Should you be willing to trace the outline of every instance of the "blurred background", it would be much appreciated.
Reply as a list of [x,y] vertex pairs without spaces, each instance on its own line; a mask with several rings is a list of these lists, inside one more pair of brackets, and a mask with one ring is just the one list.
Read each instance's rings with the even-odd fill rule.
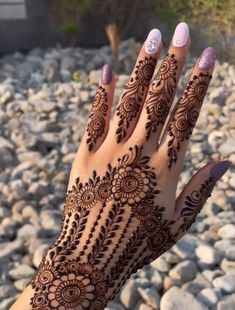
[[124,288],[108,306],[106,310],[235,310],[235,114],[235,0],[164,0],[29,0],[0,0],[0,310],[7,310],[31,280],[41,261],[44,252],[52,243],[59,232],[70,169],[85,128],[103,65],[108,62],[117,74],[113,111],[132,70],[142,44],[150,30],[156,27],[161,29],[164,47],[161,58],[165,55],[175,27],[180,20],[189,23],[191,35],[191,46],[177,93],[177,97],[181,94],[197,58],[205,47],[212,45],[215,49],[218,57],[210,86],[193,133],[178,186],[179,192],[194,173],[208,162],[227,159],[232,162],[231,168],[217,184],[213,193],[188,233],[170,250],[155,261],[133,275]]

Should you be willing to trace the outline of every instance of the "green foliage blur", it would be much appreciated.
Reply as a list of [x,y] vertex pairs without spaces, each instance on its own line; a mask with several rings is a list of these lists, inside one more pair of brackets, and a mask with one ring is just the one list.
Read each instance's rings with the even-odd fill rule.
[[[217,48],[220,52],[221,59],[235,62],[235,0],[175,0],[82,0],[58,0],[54,2],[54,15],[56,23],[62,31],[66,33],[70,38],[71,44],[75,42],[79,32],[79,27],[83,13],[88,11],[94,12],[94,16],[103,16],[108,23],[116,26],[117,33],[115,34],[121,41],[125,36],[132,25],[148,27],[147,22],[151,20],[155,20],[170,28],[178,21],[182,20],[188,23],[193,32],[206,40],[207,44],[211,44]],[[108,35],[110,40],[110,32]]]
[[201,0],[197,1],[193,0],[167,0],[166,4],[171,14],[175,15],[181,20],[183,20],[188,23],[195,32],[198,32],[207,39],[209,43],[221,49],[221,55],[224,60],[229,60],[233,62],[235,61],[235,0]]

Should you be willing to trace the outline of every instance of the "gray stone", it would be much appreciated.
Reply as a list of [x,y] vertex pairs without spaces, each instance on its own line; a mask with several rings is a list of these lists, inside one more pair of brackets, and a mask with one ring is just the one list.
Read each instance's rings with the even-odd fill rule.
[[13,285],[11,284],[13,283],[8,282],[7,283],[0,285],[0,301],[2,301],[2,300],[7,298],[12,297],[16,294],[16,291]]
[[174,279],[182,281],[184,283],[189,281],[195,278],[197,270],[195,263],[192,261],[186,260],[188,261],[184,261],[178,264],[172,269],[170,270],[169,275],[171,277]]
[[39,229],[39,227],[37,227],[34,225],[29,224],[25,224],[25,225],[21,227],[18,231],[17,235],[19,239],[24,240],[35,239],[37,237]]
[[190,234],[187,234],[175,244],[172,249],[177,255],[183,259],[191,259],[195,257],[195,248],[199,246],[204,244],[202,241],[195,236]]
[[12,85],[2,84],[0,86],[0,104],[4,105],[10,101],[10,100],[14,99],[14,89]]
[[14,286],[17,290],[22,291],[26,288],[27,285],[31,282],[31,278],[24,278],[14,281]]
[[55,210],[45,210],[40,213],[41,225],[44,229],[48,230],[59,231],[61,223],[62,217],[61,219],[61,214],[59,211]]
[[235,225],[231,224],[227,224],[223,226],[218,230],[218,234],[222,239],[226,239],[235,238]]
[[163,285],[162,280],[162,278],[159,272],[158,271],[153,269],[150,279],[151,282],[153,286],[157,291],[161,290]]
[[5,242],[0,244],[0,259],[6,257],[10,256],[16,251],[20,250],[22,247],[22,241],[18,239],[15,240],[10,242]]
[[163,296],[161,300],[160,307],[161,310],[174,310],[178,309],[183,310],[188,310],[190,306],[190,310],[206,310],[206,307],[196,299],[193,295],[189,293],[184,291],[177,287],[172,287],[171,289],[166,292]]
[[138,290],[138,284],[132,279],[130,279],[127,283],[122,289],[120,293],[120,299],[122,303],[126,308],[133,309],[135,305],[140,298],[140,296]]
[[7,148],[12,150],[13,148],[14,150],[14,144],[8,140],[1,136],[0,137],[0,147],[3,148]]
[[217,270],[204,270],[202,273],[203,277],[204,276],[211,284],[215,278],[224,275],[224,272],[219,269],[215,269]]
[[233,295],[227,296],[220,301],[218,302],[217,306],[217,310],[234,310],[235,308],[235,294],[231,294]]
[[226,141],[219,146],[218,151],[222,156],[226,158],[227,157],[231,154],[235,153],[235,140],[232,138],[228,138],[227,141]]
[[43,256],[44,252],[45,254],[46,249],[48,249],[49,245],[47,244],[40,244],[42,245],[38,246],[34,253],[33,258],[33,263],[35,267],[38,267],[42,260]]
[[218,277],[214,280],[213,281],[213,286],[219,289],[225,293],[234,293],[235,291],[235,275],[232,275],[228,274],[220,277]]
[[205,246],[200,246],[197,248],[196,249],[196,255],[199,260],[200,263],[208,265],[214,265],[218,264],[221,260],[221,256],[220,252],[212,247],[204,245]]
[[10,270],[9,273],[10,277],[15,280],[18,280],[24,278],[28,278],[32,277],[35,273],[35,270],[29,266],[27,265],[19,265],[19,266],[15,268]]
[[218,294],[214,289],[210,288],[206,288],[202,290],[201,290],[197,296],[197,299],[204,304],[209,307],[216,305],[219,299]]
[[138,288],[140,295],[147,305],[151,307],[153,309],[159,309],[160,303],[160,297],[156,290],[155,290],[152,288],[148,288],[142,289],[144,288]]

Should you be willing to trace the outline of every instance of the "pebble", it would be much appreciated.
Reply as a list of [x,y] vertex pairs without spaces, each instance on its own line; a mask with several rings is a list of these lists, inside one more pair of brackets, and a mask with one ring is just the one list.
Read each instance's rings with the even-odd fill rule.
[[138,290],[138,286],[137,282],[132,279],[130,279],[127,283],[122,289],[120,295],[120,299],[122,303],[126,308],[133,309],[133,308],[140,297],[139,291]]
[[235,225],[231,224],[227,224],[223,226],[218,230],[218,234],[220,238],[225,239],[235,238]]
[[234,293],[235,291],[235,275],[227,274],[226,275],[219,277],[215,278],[213,281],[213,286],[216,288],[218,288],[225,293]]
[[188,261],[184,261],[178,264],[172,269],[170,270],[169,275],[171,277],[174,279],[182,281],[184,283],[189,281],[195,278],[197,270],[196,264],[194,262],[187,260]]
[[138,288],[139,293],[142,298],[148,306],[149,306],[153,309],[159,309],[160,303],[160,297],[156,290],[153,288],[148,288],[142,289],[144,288]]
[[15,268],[10,270],[9,273],[10,277],[15,280],[32,277],[34,275],[35,271],[34,269],[27,265],[19,265],[19,266]]
[[214,289],[210,288],[206,288],[202,290],[201,290],[197,296],[197,299],[207,306],[210,307],[211,307],[217,303],[219,299],[218,294]]
[[200,263],[208,265],[214,265],[218,264],[221,260],[221,256],[220,252],[212,247],[205,245],[204,246],[200,246],[197,248],[196,249],[196,255]]
[[206,307],[200,302],[191,294],[180,289],[181,288],[175,287],[173,287],[167,291],[163,296],[161,300],[160,307],[161,310],[177,310],[175,309],[188,310],[190,306],[190,310],[206,310]]
[[235,294],[232,294],[232,295],[224,297],[221,301],[218,302],[217,306],[217,310],[234,310],[235,308]]

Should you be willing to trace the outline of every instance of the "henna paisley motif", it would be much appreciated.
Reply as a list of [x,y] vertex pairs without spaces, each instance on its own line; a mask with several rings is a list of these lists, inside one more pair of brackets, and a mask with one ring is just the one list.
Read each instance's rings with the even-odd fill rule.
[[100,85],[95,96],[94,102],[89,116],[89,120],[86,131],[87,131],[88,137],[86,141],[89,151],[91,151],[94,147],[98,139],[99,138],[104,134],[105,130],[106,122],[105,124],[105,119],[107,115],[108,108],[107,101],[107,94],[105,88],[101,87]]
[[144,59],[139,61],[135,68],[134,75],[127,84],[124,88],[124,92],[121,98],[121,102],[117,108],[117,112],[116,115],[119,116],[118,127],[116,131],[116,140],[119,144],[126,136],[129,127],[131,122],[137,117],[142,105],[145,94],[151,80],[155,67],[156,63],[156,59],[152,57],[145,57]]
[[152,132],[156,132],[159,124],[164,124],[167,117],[169,113],[170,107],[173,97],[174,91],[176,87],[176,79],[177,61],[174,54],[167,54],[163,62],[163,63],[155,77],[148,93],[148,98],[145,106],[148,120],[146,124],[146,139],[148,140]]
[[168,149],[167,153],[169,158],[168,166],[169,170],[173,163],[177,161],[177,153],[180,148],[180,144],[184,141],[189,139],[192,133],[194,127],[196,123],[202,103],[208,87],[211,77],[208,73],[201,73],[197,76],[194,76],[192,80],[188,84],[184,93],[177,103],[173,115],[172,120],[168,128],[168,133],[171,138],[168,142]]
[[206,201],[210,196],[215,184],[215,183],[212,177],[211,177],[203,183],[198,191],[196,190],[192,191],[191,195],[186,197],[185,203],[186,207],[183,208],[180,215],[183,219],[183,223],[180,228],[184,232],[188,230],[195,221],[198,214],[201,210]]

